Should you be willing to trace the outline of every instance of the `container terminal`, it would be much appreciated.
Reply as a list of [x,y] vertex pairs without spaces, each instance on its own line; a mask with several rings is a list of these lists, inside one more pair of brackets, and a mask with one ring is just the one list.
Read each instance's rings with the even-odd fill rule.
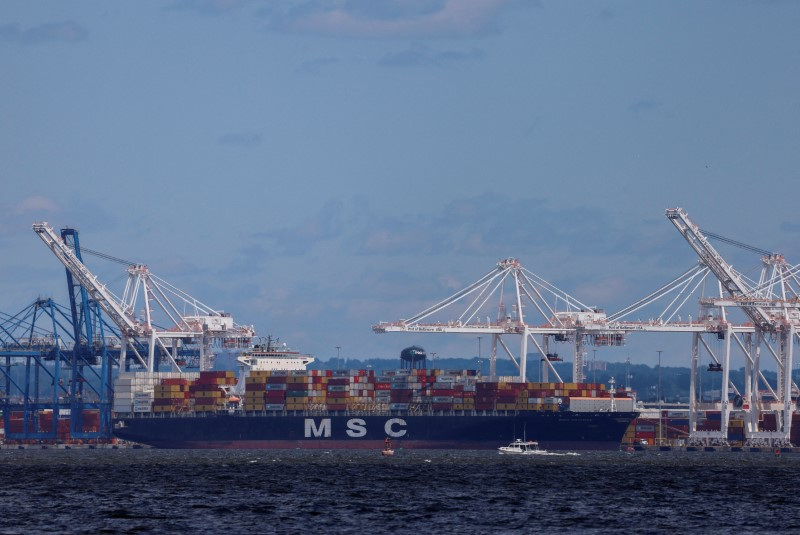
[[[357,370],[349,372],[347,384],[325,383],[325,410],[337,416],[393,416],[392,411],[439,411],[439,416],[451,416],[459,411],[494,416],[579,413],[581,404],[596,405],[591,396],[554,393],[604,391],[621,402],[631,394],[586,383],[585,368],[588,347],[623,347],[628,336],[655,333],[685,333],[690,340],[691,370],[688,407],[677,409],[639,410],[621,435],[620,447],[684,447],[691,451],[713,448],[791,450],[800,442],[795,430],[798,389],[791,376],[800,314],[798,266],[791,266],[781,254],[752,247],[700,229],[681,208],[670,208],[665,215],[698,258],[697,263],[660,288],[614,313],[583,303],[522,266],[517,258],[505,258],[472,284],[419,313],[397,321],[374,323],[373,332],[381,334],[396,332],[477,336],[488,341],[489,374],[439,396],[427,382],[438,373],[425,373],[424,387],[412,391],[408,407],[393,405],[405,401],[374,399],[366,408],[363,394],[371,388],[353,388]],[[252,351],[257,338],[254,327],[235,323],[232,315],[209,307],[153,274],[146,265],[128,262],[80,247],[77,230],[66,227],[58,233],[46,222],[34,223],[33,230],[66,269],[69,305],[65,306],[40,298],[17,314],[0,314],[0,360],[4,441],[6,445],[44,444],[115,444],[115,430],[125,427],[138,411],[122,412],[120,382],[133,373],[177,373],[186,384],[154,383],[151,413],[157,406],[155,392],[194,385],[193,406],[162,412],[173,417],[187,413],[216,416],[253,412],[254,393],[246,388],[259,374],[235,379],[244,394],[232,408],[230,388],[196,391],[200,375],[212,372],[214,356],[220,349]],[[265,414],[273,405],[281,415],[303,417],[324,409],[307,369],[303,388],[291,391],[282,404],[262,397]],[[82,263],[84,253],[124,263],[128,278],[119,298]],[[737,272],[711,243],[714,239],[759,254],[760,268],[755,279]],[[725,387],[716,401],[701,400],[696,388],[701,359],[710,361]],[[477,408],[480,383],[515,391],[513,396],[492,401],[492,408]],[[563,379],[552,364],[560,359],[556,345],[566,345],[572,364],[572,378]],[[519,374],[508,379],[496,375],[497,358],[510,358]],[[530,383],[528,357],[535,356],[540,384]],[[729,379],[732,367],[745,369],[745,380],[737,384]],[[372,393],[395,383],[374,375]],[[346,387],[348,402],[336,404],[336,386]],[[625,410],[599,407],[592,414],[621,413]],[[770,383],[762,371],[776,368],[778,378]],[[708,285],[719,288],[712,296],[697,294]],[[647,310],[650,320],[632,319]],[[143,306],[145,314],[132,313]],[[458,373],[469,378],[469,369]]]

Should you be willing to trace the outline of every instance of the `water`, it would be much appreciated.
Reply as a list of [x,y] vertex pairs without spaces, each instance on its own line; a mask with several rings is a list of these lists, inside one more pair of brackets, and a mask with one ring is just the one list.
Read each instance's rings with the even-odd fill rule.
[[652,453],[584,452],[577,456],[512,457],[489,451],[401,451],[393,458],[382,458],[378,451],[152,450],[27,450],[0,450],[0,533],[152,533],[449,533],[738,533],[800,533],[800,497],[795,487],[800,475],[800,454],[673,452]]

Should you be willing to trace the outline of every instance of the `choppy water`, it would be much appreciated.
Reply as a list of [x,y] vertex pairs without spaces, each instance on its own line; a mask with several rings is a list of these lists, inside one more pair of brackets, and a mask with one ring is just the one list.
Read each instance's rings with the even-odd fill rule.
[[37,450],[0,450],[0,533],[248,533],[635,533],[800,533],[800,454],[710,453],[656,453],[584,452],[579,456],[508,457],[492,452],[400,451],[395,458],[382,458],[378,451],[301,451]]

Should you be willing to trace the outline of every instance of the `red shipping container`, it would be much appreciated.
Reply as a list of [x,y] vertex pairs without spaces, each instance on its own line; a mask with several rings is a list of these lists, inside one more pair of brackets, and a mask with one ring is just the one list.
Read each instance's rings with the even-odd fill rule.
[[186,379],[174,378],[166,378],[161,380],[161,385],[188,385],[189,383],[190,382]]

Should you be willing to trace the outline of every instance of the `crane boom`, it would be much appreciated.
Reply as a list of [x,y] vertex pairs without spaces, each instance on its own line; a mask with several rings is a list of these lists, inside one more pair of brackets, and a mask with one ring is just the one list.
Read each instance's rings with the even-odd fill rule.
[[32,228],[59,260],[89,293],[102,309],[119,327],[125,335],[132,337],[140,336],[145,334],[141,326],[125,313],[121,306],[110,292],[106,289],[105,285],[99,283],[96,276],[77,258],[73,252],[59,237],[52,227],[46,222],[35,222]]
[[[666,216],[684,237],[688,243],[697,254],[702,262],[713,272],[730,296],[735,299],[747,296],[750,289],[737,272],[723,258],[709,242],[697,225],[692,222],[685,211],[680,208],[666,209]],[[756,325],[765,330],[774,330],[774,322],[770,316],[762,307],[754,306],[742,306],[742,310]]]

